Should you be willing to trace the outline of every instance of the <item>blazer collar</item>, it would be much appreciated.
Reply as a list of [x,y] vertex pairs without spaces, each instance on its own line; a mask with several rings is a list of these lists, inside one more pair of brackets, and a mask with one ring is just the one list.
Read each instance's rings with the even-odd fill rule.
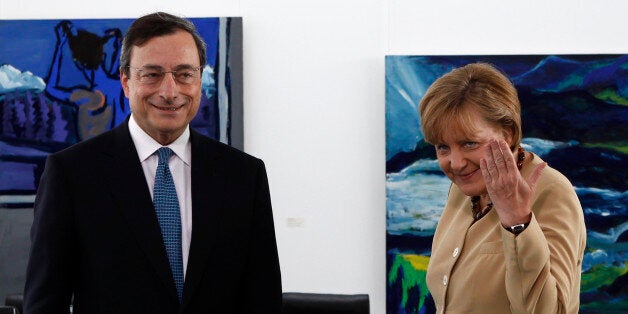
[[224,171],[228,168],[226,163],[229,163],[217,151],[214,143],[192,129],[190,136],[192,147],[192,235],[182,303],[182,310],[188,304],[205,272],[209,257],[218,237],[223,206],[226,175]]
[[[176,299],[177,295],[159,225],[137,152],[129,131],[127,118],[126,122],[113,129],[110,143],[103,150],[108,169],[119,169],[107,173],[112,193],[135,236],[138,246],[143,250],[172,297]],[[185,281],[181,312],[189,302],[203,275],[212,249],[216,242],[220,224],[226,175],[227,160],[221,157],[214,145],[218,145],[192,129],[190,136],[192,147],[192,237]]]
[[139,247],[143,250],[153,266],[155,271],[169,291],[172,297],[176,299],[177,295],[159,225],[150,194],[138,155],[130,135],[127,118],[125,122],[113,129],[110,137],[110,143],[103,148],[106,169],[116,169],[106,173],[112,194],[135,237]]
[[[157,150],[163,146],[144,131],[137,123],[132,114],[128,120],[128,128],[141,163],[150,156],[154,154]],[[171,148],[176,155],[187,165],[191,165],[191,153],[188,147],[189,146],[190,130],[189,125],[184,131],[174,142],[170,143],[167,147]]]

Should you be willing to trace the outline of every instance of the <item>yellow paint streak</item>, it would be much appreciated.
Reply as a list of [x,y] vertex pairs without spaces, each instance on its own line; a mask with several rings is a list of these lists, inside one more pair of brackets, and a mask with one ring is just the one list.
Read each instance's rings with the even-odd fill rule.
[[405,260],[409,262],[413,267],[414,268],[418,270],[426,271],[429,261],[429,257],[419,255],[407,254],[401,254],[404,259]]

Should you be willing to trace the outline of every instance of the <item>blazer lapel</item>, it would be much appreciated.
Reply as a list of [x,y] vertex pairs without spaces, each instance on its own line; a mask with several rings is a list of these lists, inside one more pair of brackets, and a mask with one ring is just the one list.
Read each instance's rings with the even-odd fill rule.
[[117,169],[117,171],[110,171],[106,173],[113,196],[126,219],[135,236],[135,239],[150,261],[158,275],[175,300],[177,295],[159,225],[145,177],[135,147],[131,138],[127,123],[127,121],[114,129],[111,143],[104,151],[105,160],[111,164],[104,169]]
[[221,216],[220,211],[223,201],[224,179],[219,173],[221,161],[219,157],[206,141],[202,139],[200,134],[191,129],[192,159],[192,234],[181,309],[185,308],[202,277],[212,247],[217,239]]

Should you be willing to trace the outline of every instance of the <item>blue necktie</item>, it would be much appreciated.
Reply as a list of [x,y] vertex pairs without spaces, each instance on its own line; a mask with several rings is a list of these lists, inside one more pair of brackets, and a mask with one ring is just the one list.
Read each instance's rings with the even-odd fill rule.
[[167,147],[161,147],[157,152],[159,157],[158,166],[156,171],[153,201],[162,234],[172,273],[177,291],[179,301],[181,303],[184,280],[181,241],[181,222],[179,204],[172,175],[169,166],[168,161],[174,151]]

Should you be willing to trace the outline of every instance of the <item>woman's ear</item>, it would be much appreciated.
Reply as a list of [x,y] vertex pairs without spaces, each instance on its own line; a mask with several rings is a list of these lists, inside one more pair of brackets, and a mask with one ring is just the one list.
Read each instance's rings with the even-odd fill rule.
[[505,140],[508,144],[509,147],[512,147],[513,143],[513,134],[512,130],[505,128],[504,128],[502,132]]

